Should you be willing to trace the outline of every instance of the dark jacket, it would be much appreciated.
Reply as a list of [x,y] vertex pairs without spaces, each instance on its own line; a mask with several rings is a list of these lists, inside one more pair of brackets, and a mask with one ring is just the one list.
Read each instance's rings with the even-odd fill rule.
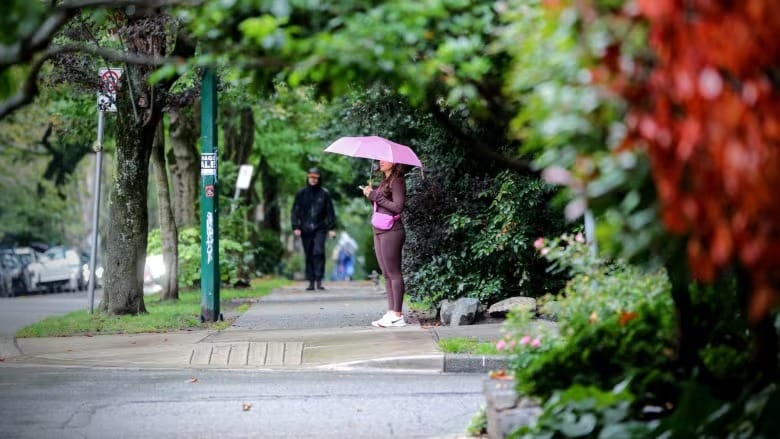
[[304,233],[309,233],[320,230],[326,231],[335,229],[336,225],[334,208],[331,198],[327,190],[318,185],[313,186],[309,185],[297,193],[293,206],[291,218],[292,230],[299,229]]

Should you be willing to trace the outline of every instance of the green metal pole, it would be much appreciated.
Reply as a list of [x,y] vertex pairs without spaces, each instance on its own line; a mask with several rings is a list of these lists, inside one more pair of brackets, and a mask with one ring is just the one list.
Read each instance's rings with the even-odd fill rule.
[[218,187],[217,170],[217,130],[216,126],[217,106],[217,96],[215,72],[211,69],[205,69],[202,79],[201,107],[201,248],[201,321],[215,322],[223,319],[220,310],[220,296],[219,292],[220,282],[219,257]]

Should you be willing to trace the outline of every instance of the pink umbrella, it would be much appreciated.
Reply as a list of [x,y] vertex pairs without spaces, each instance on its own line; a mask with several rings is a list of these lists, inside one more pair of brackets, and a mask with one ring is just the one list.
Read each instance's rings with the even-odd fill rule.
[[327,152],[340,154],[349,156],[380,160],[388,162],[406,164],[423,168],[422,163],[413,151],[408,147],[378,136],[367,136],[363,137],[344,137],[340,138],[327,147],[324,151]]

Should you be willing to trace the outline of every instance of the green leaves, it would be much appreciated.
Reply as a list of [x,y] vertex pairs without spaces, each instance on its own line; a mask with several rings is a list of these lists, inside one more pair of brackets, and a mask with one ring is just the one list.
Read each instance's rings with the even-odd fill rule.
[[269,37],[279,29],[285,20],[281,20],[269,15],[261,15],[263,16],[249,18],[243,21],[239,24],[238,28],[243,34],[247,41],[265,48],[271,48],[275,44]]
[[606,438],[639,437],[650,430],[647,427],[655,423],[644,424],[630,421],[630,405],[635,398],[627,389],[626,382],[617,384],[611,391],[603,391],[595,387],[575,385],[563,391],[556,392],[545,402],[542,415],[534,426],[521,428],[513,437],[526,438],[551,437],[593,437]]
[[459,183],[464,185],[464,189],[455,189],[451,192],[460,194],[457,209],[446,217],[447,230],[445,235],[428,244],[437,249],[433,258],[414,270],[410,290],[424,291],[435,304],[444,298],[475,297],[487,304],[515,295],[539,296],[549,291],[555,291],[561,284],[560,277],[545,272],[545,266],[537,256],[531,244],[543,228],[553,229],[561,226],[556,219],[559,215],[549,208],[545,200],[549,195],[550,187],[537,180],[519,177],[509,172],[503,172],[494,179],[479,180],[462,177]]
[[333,95],[344,93],[352,83],[370,84],[378,80],[390,85],[416,103],[424,102],[427,94],[445,84],[447,90],[441,95],[453,106],[464,103],[471,108],[479,108],[485,98],[477,84],[496,74],[495,52],[484,50],[496,36],[495,30],[499,23],[493,2],[443,1],[420,2],[411,0],[376,3],[369,7],[363,2],[346,1],[324,5],[317,2],[263,2],[251,0],[224,2],[214,0],[206,3],[195,12],[186,9],[181,13],[194,35],[205,41],[204,52],[220,53],[234,64],[251,63],[253,59],[261,58],[270,62],[262,75],[284,72],[290,84],[295,86],[311,81],[326,87],[326,91]]
[[[45,2],[18,0],[5,0],[0,14],[0,27],[3,31],[0,35],[0,43],[13,45],[17,40],[29,37],[38,27],[45,18],[45,13],[47,9]],[[1,61],[0,65],[4,65]],[[0,62],[2,58],[0,55]]]

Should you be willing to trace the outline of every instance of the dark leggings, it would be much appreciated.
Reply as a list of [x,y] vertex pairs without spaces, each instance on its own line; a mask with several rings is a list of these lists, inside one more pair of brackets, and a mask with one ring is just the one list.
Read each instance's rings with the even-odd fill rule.
[[317,230],[313,232],[302,233],[301,237],[305,256],[305,261],[306,277],[311,282],[320,281],[324,278],[325,258],[325,250],[326,230]]
[[401,264],[402,248],[405,241],[405,230],[401,228],[396,230],[391,230],[378,233],[375,230],[374,239],[375,253],[382,272],[385,277],[386,283],[386,290],[388,302],[388,309],[392,311],[401,312],[402,310],[405,288],[401,270]]

